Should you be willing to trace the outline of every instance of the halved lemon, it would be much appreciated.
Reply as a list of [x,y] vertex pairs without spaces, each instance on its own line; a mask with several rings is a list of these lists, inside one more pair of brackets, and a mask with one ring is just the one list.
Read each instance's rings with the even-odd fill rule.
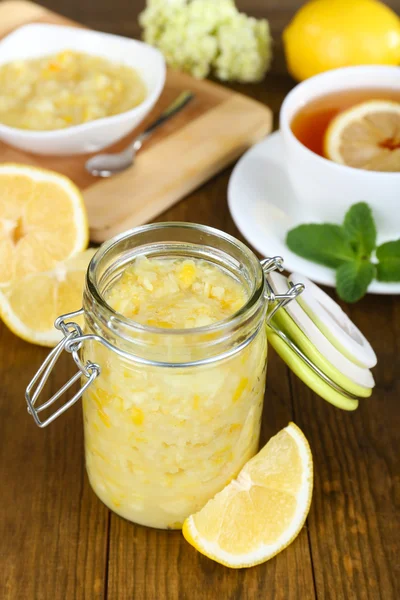
[[313,463],[309,445],[303,433],[293,422],[272,438],[260,452],[245,465],[237,477],[203,507],[203,509],[187,518],[183,525],[183,534],[187,541],[203,554],[226,566],[234,568],[250,567],[270,559],[291,543],[299,533],[308,514],[311,501],[313,482]]
[[38,273],[31,273],[12,282],[0,286],[0,315],[5,323],[13,333],[29,342],[49,347],[56,345],[62,336],[61,332],[54,328],[54,321],[60,315],[77,310],[82,306],[82,295],[86,271],[91,258],[96,250],[89,249],[72,257],[64,262],[57,263],[52,270]]
[[342,112],[333,119],[326,132],[324,140],[324,148],[325,156],[335,162],[357,168],[375,171],[400,172],[400,102],[381,100],[371,100],[359,104]]
[[88,243],[88,224],[82,196],[78,188],[67,178],[54,172],[25,165],[3,163],[0,167],[0,283],[7,283],[31,273],[52,269],[56,264],[85,249]]

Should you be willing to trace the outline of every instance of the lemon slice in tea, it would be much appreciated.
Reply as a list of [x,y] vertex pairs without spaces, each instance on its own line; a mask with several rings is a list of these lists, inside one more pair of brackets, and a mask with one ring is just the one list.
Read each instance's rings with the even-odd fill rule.
[[347,166],[374,171],[395,172],[400,172],[400,103],[392,101],[373,100],[360,103],[341,113],[333,119],[325,134],[324,143],[325,156],[333,161]]

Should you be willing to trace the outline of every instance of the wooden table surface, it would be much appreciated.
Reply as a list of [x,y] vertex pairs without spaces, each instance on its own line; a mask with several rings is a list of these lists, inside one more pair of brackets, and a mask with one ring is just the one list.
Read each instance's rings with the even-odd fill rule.
[[[400,598],[399,526],[400,336],[400,301],[397,297],[369,296],[347,311],[372,343],[380,360],[374,372],[377,386],[371,399],[362,401],[356,413],[344,413],[315,396],[288,369],[274,353],[270,354],[262,433],[262,443],[293,419],[310,441],[315,463],[315,490],[307,524],[291,546],[266,564],[242,571],[229,570],[205,558],[186,543],[180,532],[157,531],[132,524],[109,512],[90,489],[84,467],[81,411],[77,405],[46,430],[38,430],[26,413],[24,395],[26,385],[48,351],[21,341],[0,324],[0,492],[0,599],[5,600],[215,600],[308,600],[317,599],[348,600],[394,600]],[[268,16],[277,43],[274,68],[262,84],[234,87],[270,105],[277,116],[282,99],[294,84],[286,74],[278,35],[301,2],[293,0],[241,0],[240,7],[257,16]],[[132,0],[47,0],[49,8],[94,28],[138,37],[136,17],[145,2]],[[166,213],[159,220],[186,220],[212,225],[240,237],[229,214],[226,199],[230,170],[225,171]],[[74,371],[70,359],[64,356],[49,383],[54,392]],[[391,6],[400,10],[400,0],[391,0]]]

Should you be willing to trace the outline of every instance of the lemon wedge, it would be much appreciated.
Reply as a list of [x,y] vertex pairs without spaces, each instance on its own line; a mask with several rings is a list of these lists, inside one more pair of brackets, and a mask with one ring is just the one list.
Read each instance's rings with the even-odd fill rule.
[[351,108],[340,113],[331,123],[326,132],[324,140],[324,148],[325,156],[335,162],[352,167],[374,171],[400,172],[400,102],[377,100],[371,100],[356,105]]
[[231,482],[198,512],[188,517],[183,524],[183,534],[187,541],[203,554],[224,565],[233,568],[250,567],[270,559],[291,543],[299,533],[308,514],[311,501],[313,482],[313,463],[309,445],[303,433],[293,422],[268,441],[264,448],[243,467],[237,478]]
[[85,249],[88,243],[88,224],[82,196],[78,188],[67,178],[54,172],[25,165],[3,163],[0,167],[0,284],[12,282],[31,273],[50,270],[58,263]]
[[55,346],[62,336],[61,332],[54,328],[54,321],[60,315],[77,310],[82,306],[82,295],[86,271],[91,258],[96,250],[89,249],[72,257],[66,261],[57,263],[52,270],[38,273],[32,273],[6,284],[0,285],[0,315],[5,323],[14,334],[29,342],[45,346]]

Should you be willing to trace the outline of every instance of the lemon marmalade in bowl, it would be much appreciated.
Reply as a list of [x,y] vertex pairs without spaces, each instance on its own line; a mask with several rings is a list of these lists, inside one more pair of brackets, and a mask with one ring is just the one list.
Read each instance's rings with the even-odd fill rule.
[[[229,269],[204,257],[172,255],[167,251],[162,257],[141,255],[123,266],[104,292],[108,323],[114,319],[133,324],[135,349],[131,354],[119,354],[95,342],[86,344],[85,357],[101,365],[101,374],[84,394],[83,403],[87,470],[91,485],[98,496],[113,511],[134,522],[160,528],[180,528],[185,518],[200,508],[238,474],[243,465],[257,452],[265,385],[267,343],[264,323],[266,306],[261,269],[253,283],[250,271],[243,277],[247,265],[238,263]],[[253,268],[258,270],[256,257],[252,255]],[[87,330],[97,331],[88,319]]]
[[138,73],[131,67],[113,62],[105,58],[71,50],[65,50],[53,55],[32,59],[11,61],[0,66],[0,123],[14,128],[38,131],[48,131],[61,129],[126,112],[140,104],[147,95],[146,85]]

